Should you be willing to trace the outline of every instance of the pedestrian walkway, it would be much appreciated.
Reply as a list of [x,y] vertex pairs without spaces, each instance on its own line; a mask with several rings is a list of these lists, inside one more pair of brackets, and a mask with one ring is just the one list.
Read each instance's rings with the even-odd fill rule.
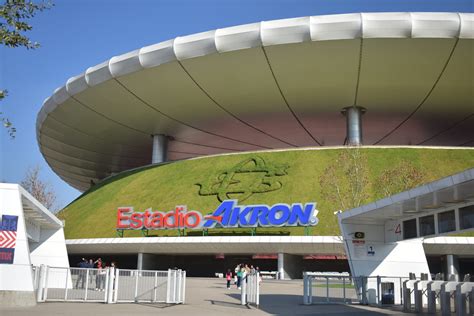
[[233,286],[230,290],[226,289],[226,279],[208,278],[187,278],[186,291],[186,301],[184,305],[149,304],[126,304],[122,303],[116,304],[90,303],[42,303],[30,308],[5,309],[0,306],[0,314],[18,316],[33,314],[37,316],[62,315],[74,316],[79,315],[155,315],[159,314],[166,315],[190,315],[194,316],[205,315],[254,315],[326,315],[336,316],[367,315],[400,315],[400,312],[363,306],[331,305],[317,305],[307,306],[302,304],[303,280],[284,281],[266,280],[261,284],[260,309],[251,308],[240,305],[240,291]]

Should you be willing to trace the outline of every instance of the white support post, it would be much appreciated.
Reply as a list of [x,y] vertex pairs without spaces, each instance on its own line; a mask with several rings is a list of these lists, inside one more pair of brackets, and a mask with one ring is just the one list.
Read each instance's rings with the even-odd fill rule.
[[136,270],[135,284],[134,301],[137,302],[138,302],[138,288],[139,274],[139,270]]
[[183,283],[182,288],[183,286],[182,291],[182,304],[186,303],[185,302],[185,297],[186,281],[186,271],[183,271]]
[[42,264],[39,268],[39,276],[37,294],[37,301],[40,302],[44,302],[44,293],[46,281],[46,266]]
[[158,272],[156,271],[155,270],[154,277],[154,287],[153,302],[156,302],[157,292],[158,279],[157,276]]
[[87,301],[87,297],[89,285],[89,269],[86,269],[86,285],[85,290],[84,301]]
[[119,283],[120,271],[121,270],[117,268],[115,271],[114,289],[114,291],[113,302],[116,303],[118,299]]
[[70,268],[67,268],[66,273],[65,291],[64,300],[67,301],[68,287],[68,281],[70,272]]
[[106,281],[106,297],[107,303],[112,304],[110,303],[115,303],[114,298],[114,281],[115,269],[114,267],[110,267],[107,272],[108,279]]
[[259,278],[260,280],[260,275],[257,271],[255,280],[256,284],[256,304],[258,309],[259,305],[259,297],[260,291],[259,287],[260,285]]
[[245,281],[246,273],[244,272],[242,276],[241,287],[241,305],[246,305],[247,303],[247,285]]
[[169,269],[168,269],[167,287],[166,298],[166,303],[171,303],[171,281],[172,283],[171,272],[173,270]]

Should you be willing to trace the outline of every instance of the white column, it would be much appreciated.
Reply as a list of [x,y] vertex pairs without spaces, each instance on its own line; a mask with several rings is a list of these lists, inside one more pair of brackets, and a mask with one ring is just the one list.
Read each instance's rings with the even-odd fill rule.
[[138,253],[137,260],[137,270],[143,270],[143,253]]
[[284,253],[278,253],[278,271],[279,279],[284,280],[285,278],[284,258]]
[[455,277],[454,281],[459,281],[459,264],[457,256],[453,255],[446,255],[447,273],[447,278],[449,281],[450,275],[454,275]]
[[152,163],[154,164],[163,162],[167,160],[167,151],[168,139],[166,135],[160,134],[156,134],[158,135],[153,135],[153,139],[152,158]]

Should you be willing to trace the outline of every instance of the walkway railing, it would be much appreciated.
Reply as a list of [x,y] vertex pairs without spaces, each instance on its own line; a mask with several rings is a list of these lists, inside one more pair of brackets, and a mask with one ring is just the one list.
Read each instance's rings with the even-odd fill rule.
[[93,302],[115,303],[120,302],[139,302],[181,304],[185,301],[185,288],[186,272],[181,270],[154,271],[107,268],[103,269],[83,268],[51,267],[42,265],[41,267],[34,267],[33,271],[37,288],[37,298],[38,302],[52,301]]

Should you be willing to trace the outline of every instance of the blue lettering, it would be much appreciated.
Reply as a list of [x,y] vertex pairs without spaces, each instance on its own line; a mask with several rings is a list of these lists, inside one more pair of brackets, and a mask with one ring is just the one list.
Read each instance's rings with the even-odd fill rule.
[[269,210],[267,206],[263,205],[258,205],[254,206],[252,214],[248,223],[249,226],[258,226],[258,224],[263,225],[261,226],[268,225],[268,218],[267,220]]
[[[236,202],[236,200],[224,200],[214,212],[211,216],[222,216],[222,220],[221,223],[223,227],[228,226],[230,217],[231,217],[232,211]],[[205,228],[211,228],[215,227],[216,223],[216,220],[212,219],[208,219],[204,225]]]
[[274,226],[283,226],[288,219],[290,215],[290,209],[288,205],[284,204],[275,204],[270,210],[268,217],[270,224]]
[[316,206],[315,203],[307,203],[304,207],[304,211],[303,209],[303,205],[300,203],[296,203],[292,205],[292,212],[288,222],[288,225],[293,226],[300,224],[301,225],[305,225],[309,224],[311,217],[312,213]]

